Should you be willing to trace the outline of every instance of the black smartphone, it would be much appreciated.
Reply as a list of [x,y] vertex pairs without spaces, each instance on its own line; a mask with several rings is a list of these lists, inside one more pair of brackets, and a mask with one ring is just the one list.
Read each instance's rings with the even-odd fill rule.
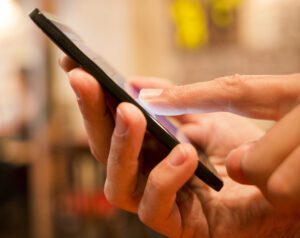
[[[168,118],[155,115],[145,109],[137,100],[138,92],[135,88],[125,89],[126,81],[121,75],[103,60],[100,56],[96,54],[85,45],[83,40],[69,27],[61,22],[55,17],[48,13],[38,10],[40,9],[35,9],[30,13],[30,17],[33,21],[58,47],[94,77],[109,94],[119,102],[128,102],[133,104],[139,108],[143,113],[147,121],[147,130],[161,143],[169,150],[173,149],[178,143],[190,143],[187,137],[182,133],[178,129]],[[197,148],[199,155],[198,165],[196,170],[195,175],[214,190],[218,191],[222,188],[223,184],[222,180],[217,175],[216,171],[210,163],[207,157],[200,148]]]

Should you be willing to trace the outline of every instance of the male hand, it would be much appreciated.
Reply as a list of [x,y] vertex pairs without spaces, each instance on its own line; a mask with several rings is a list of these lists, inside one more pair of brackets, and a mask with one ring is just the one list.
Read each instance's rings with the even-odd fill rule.
[[[105,185],[105,192],[108,199],[118,207],[136,213],[144,223],[160,233],[172,238],[197,237],[250,237],[254,235],[258,237],[276,237],[272,235],[294,234],[297,226],[294,217],[278,215],[256,186],[246,186],[235,182],[228,177],[225,167],[225,158],[229,152],[246,142],[256,140],[262,136],[263,132],[245,119],[240,117],[225,113],[215,114],[184,116],[178,118],[183,124],[182,128],[194,142],[203,147],[212,160],[226,184],[220,193],[211,190],[197,179],[191,178],[197,164],[197,155],[193,147],[183,144],[176,147],[158,164],[146,174],[141,170],[144,160],[140,157],[146,125],[145,119],[140,111],[131,104],[123,103],[117,107],[116,124],[114,129],[114,116],[106,105],[106,97],[100,85],[88,74],[80,69],[73,69],[76,65],[66,58],[61,63],[67,71],[72,70],[69,74],[71,85],[76,93],[90,141],[91,150],[96,158],[107,164],[107,177]],[[148,87],[169,87],[169,84],[161,84],[151,80],[146,83],[135,83]],[[156,158],[155,154],[146,156]]]
[[230,77],[224,77],[208,82],[171,88],[164,90],[142,90],[140,96],[144,102],[145,106],[150,108],[155,114],[170,114],[174,115],[201,112],[223,111],[232,112],[254,118],[277,120],[276,125],[269,130],[264,136],[257,141],[247,145],[240,149],[231,152],[228,157],[227,168],[232,178],[240,182],[256,185],[272,205],[283,212],[300,213],[300,180],[299,176],[300,164],[300,74],[283,76],[243,76],[237,75]]

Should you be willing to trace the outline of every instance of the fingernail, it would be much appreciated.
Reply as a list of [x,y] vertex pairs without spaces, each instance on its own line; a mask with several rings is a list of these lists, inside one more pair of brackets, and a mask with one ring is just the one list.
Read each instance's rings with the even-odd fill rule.
[[182,114],[186,114],[185,113],[187,109],[179,107],[179,108],[176,107],[176,103],[172,98],[167,95],[170,94],[166,91],[167,92],[163,94],[164,90],[162,89],[142,89],[140,92],[138,99],[139,103],[149,112],[152,114],[158,115],[173,116]]
[[169,163],[174,166],[178,166],[182,165],[185,161],[187,156],[186,157],[187,153],[187,152],[185,147],[181,146],[180,151],[181,152],[176,153],[172,153],[170,157],[169,158]]
[[115,132],[120,135],[124,134],[126,133],[128,128],[127,125],[124,120],[121,110],[118,108],[117,107],[115,127]]
[[157,97],[161,95],[163,91],[163,89],[142,89],[139,94],[139,99],[144,100],[142,101],[147,101]]
[[139,94],[138,99],[138,100],[143,107],[151,113],[155,114],[160,115],[164,114],[164,107],[159,104],[160,100],[157,98],[162,94],[163,90],[164,89],[142,89]]

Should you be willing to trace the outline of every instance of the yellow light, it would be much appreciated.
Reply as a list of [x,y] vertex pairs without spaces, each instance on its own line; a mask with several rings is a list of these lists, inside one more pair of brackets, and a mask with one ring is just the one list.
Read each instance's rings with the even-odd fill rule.
[[195,49],[203,45],[207,42],[208,38],[208,33],[205,12],[200,2],[193,0],[175,0],[172,5],[172,12],[173,18],[175,22],[177,30],[176,35],[177,33],[177,41],[182,47],[191,49]]
[[212,0],[211,13],[212,19],[215,25],[222,28],[222,27],[226,27],[230,26],[233,22],[234,20],[234,16],[233,14],[234,10],[238,8],[241,3],[242,0]]

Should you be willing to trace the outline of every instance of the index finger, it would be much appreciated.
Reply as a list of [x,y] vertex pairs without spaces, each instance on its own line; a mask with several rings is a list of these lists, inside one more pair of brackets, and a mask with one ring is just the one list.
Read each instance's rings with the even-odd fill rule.
[[300,74],[295,74],[291,75],[281,75],[275,76],[263,75],[257,76],[237,75],[219,78],[211,81],[187,85],[155,90],[147,89],[141,90],[140,94],[140,98],[146,108],[156,114],[169,115],[174,115],[198,113],[209,112],[224,111],[236,113],[245,116],[261,119],[279,119],[294,107],[300,102]]
[[81,69],[77,68],[72,70],[68,75],[70,83],[76,94],[80,110],[84,120],[84,124],[89,138],[89,143],[93,154],[97,159],[101,161],[106,162],[109,151],[110,145],[110,141],[114,125],[113,119],[111,114],[106,105],[106,100],[104,92],[102,89],[100,84],[89,74]]
[[152,89],[159,88],[169,88],[175,85],[171,82],[165,79],[154,77],[133,77],[135,78],[130,78],[129,81],[130,85],[131,85],[138,88],[138,89],[149,88],[154,88]]

